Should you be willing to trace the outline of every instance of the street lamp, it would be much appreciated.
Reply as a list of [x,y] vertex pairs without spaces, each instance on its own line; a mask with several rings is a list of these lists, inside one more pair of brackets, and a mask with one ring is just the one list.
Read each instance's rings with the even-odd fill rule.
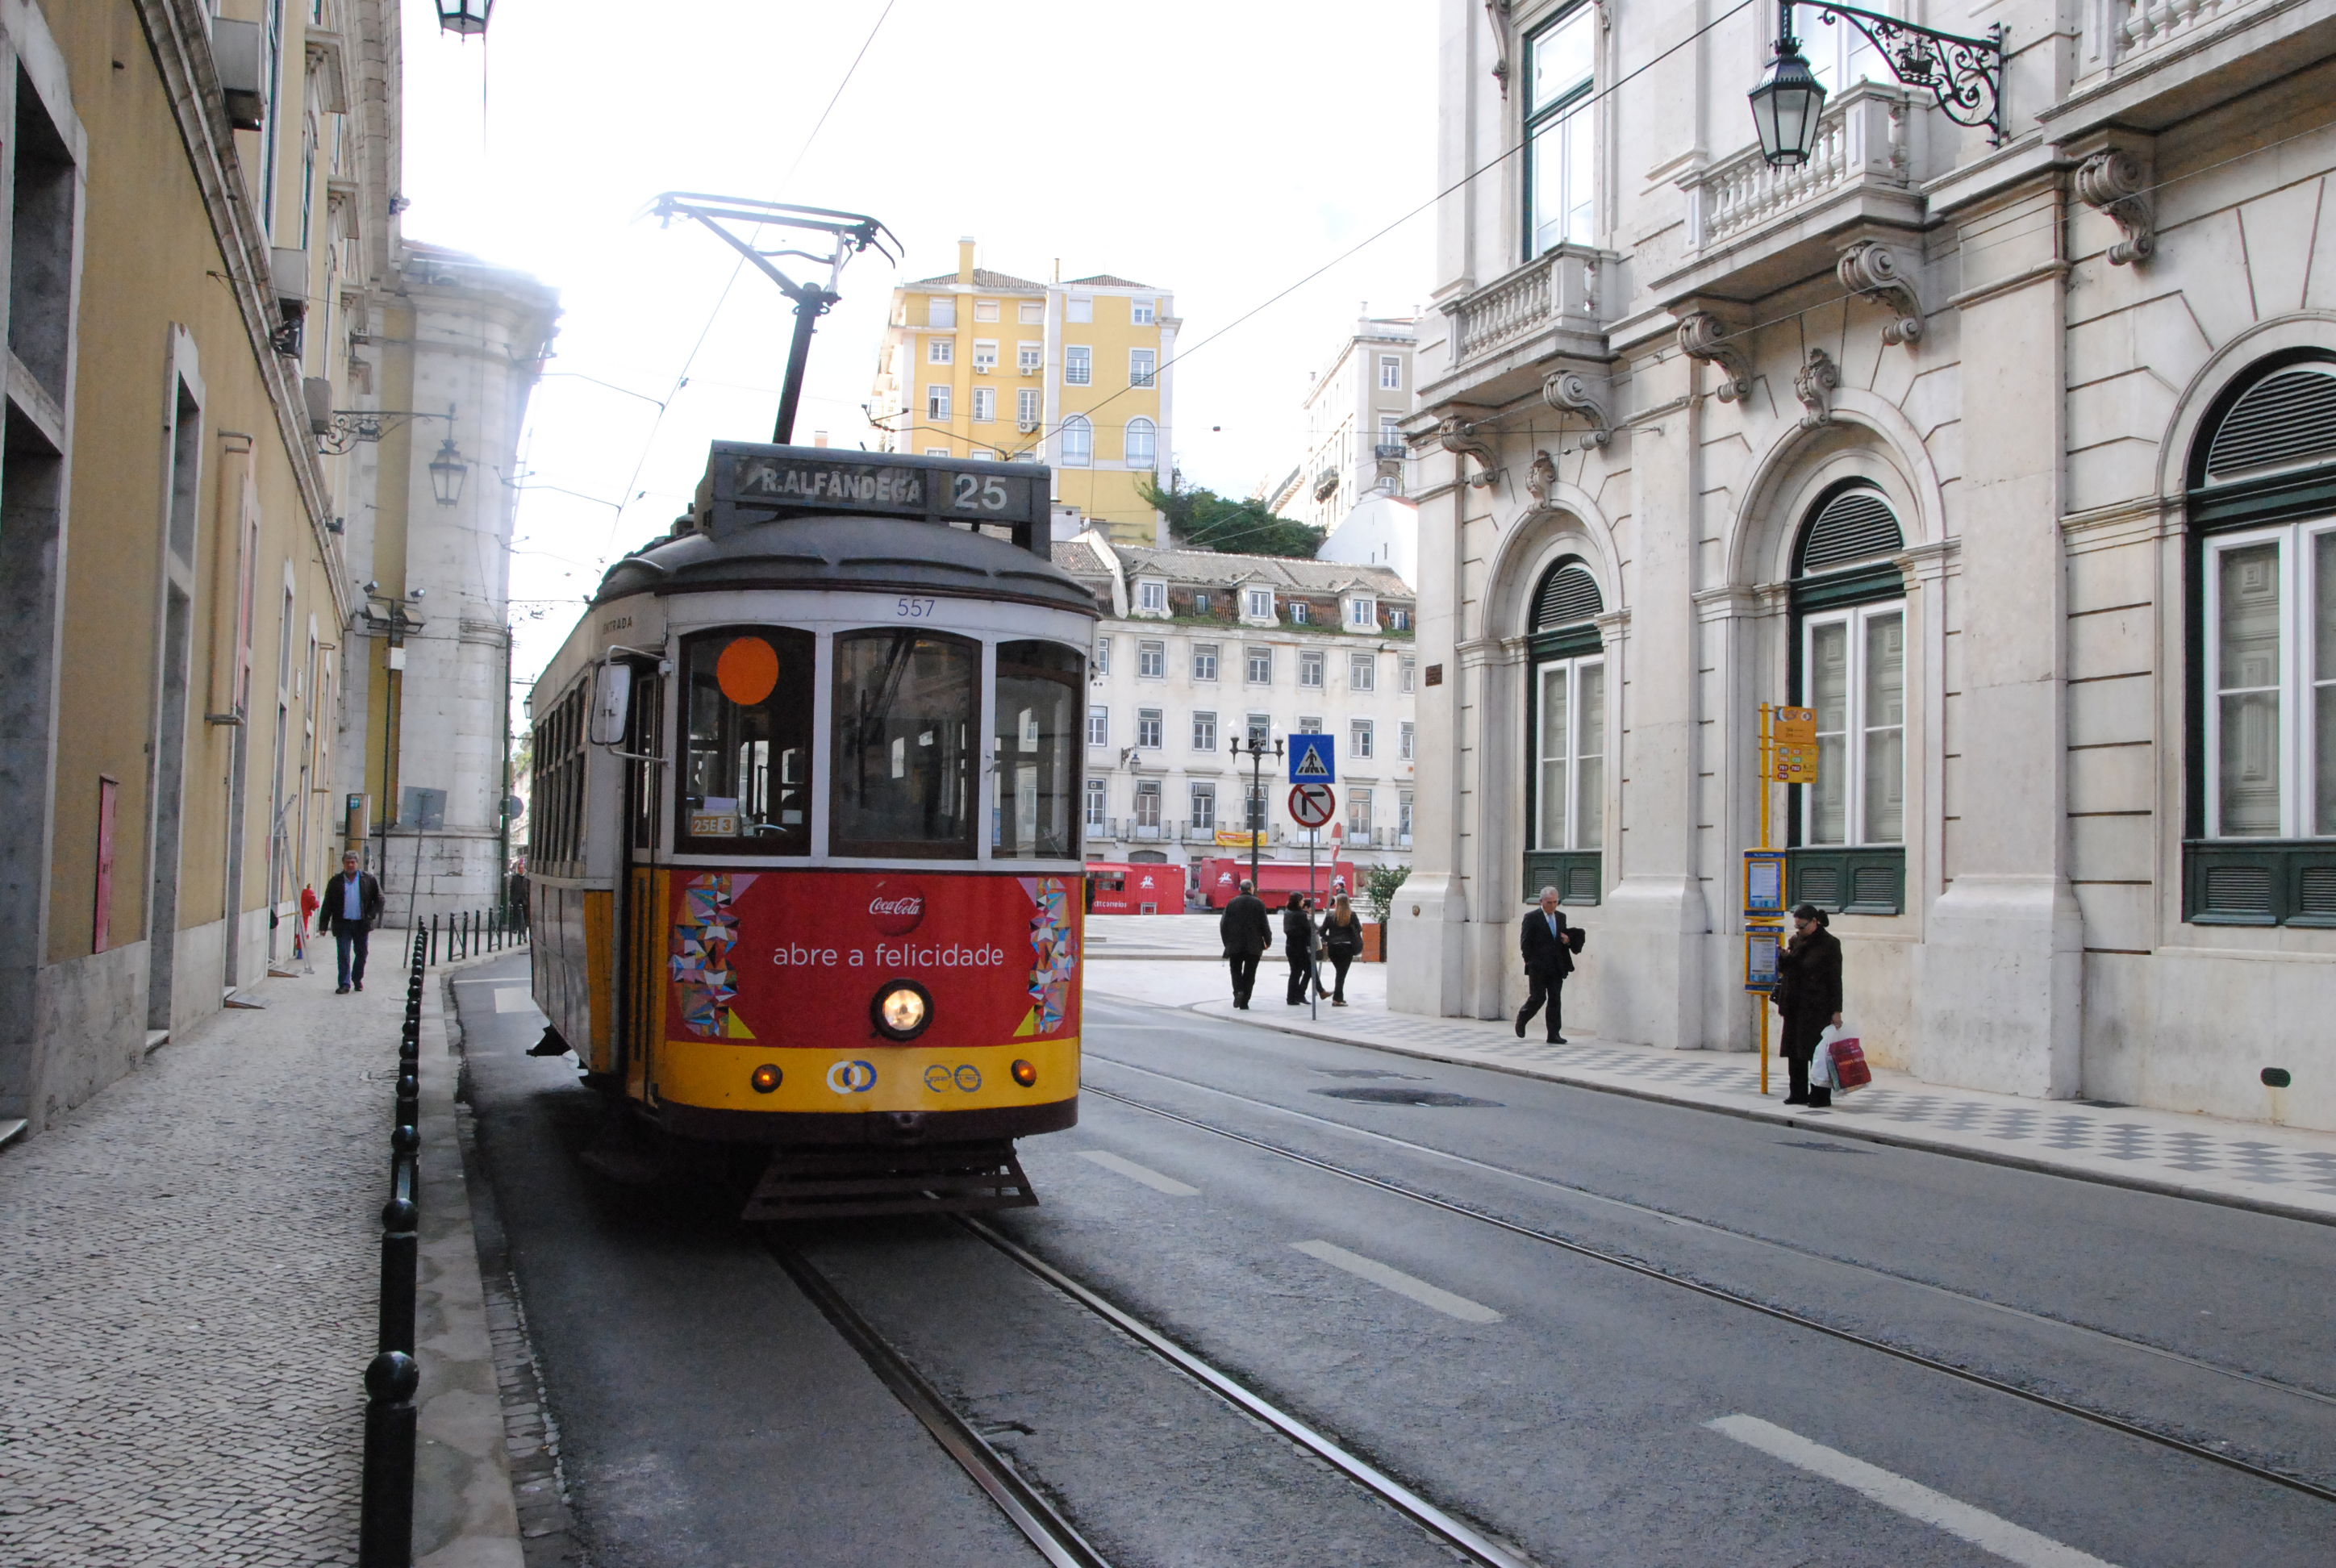
[[467,36],[483,34],[487,28],[494,0],[435,0],[442,30]]
[[1284,742],[1273,741],[1270,755],[1261,738],[1251,737],[1245,749],[1241,736],[1235,736],[1230,749],[1235,760],[1236,776],[1240,759],[1245,753],[1251,759],[1252,779],[1244,813],[1251,841],[1251,886],[1253,891],[1258,883],[1260,845],[1265,830],[1266,814],[1261,780],[1262,761],[1269,755],[1279,760],[1283,756]]
[[468,469],[450,434],[443,442],[437,454],[427,466],[435,500],[442,507],[453,507],[459,501]]
[[[1866,37],[1900,83],[1930,90],[1942,111],[1955,123],[1989,131],[1990,145],[2000,145],[2007,136],[2001,102],[2004,28],[1997,23],[1980,39],[1949,34],[1854,6],[1811,0],[1824,24],[1844,19]],[[1778,168],[1806,164],[1815,146],[1825,93],[1803,54],[1793,31],[1793,0],[1779,0],[1779,24],[1767,74],[1748,94],[1766,162]]]

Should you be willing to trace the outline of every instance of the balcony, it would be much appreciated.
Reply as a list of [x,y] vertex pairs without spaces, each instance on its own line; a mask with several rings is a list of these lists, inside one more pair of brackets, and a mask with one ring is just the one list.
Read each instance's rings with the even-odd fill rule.
[[1905,89],[1868,81],[1855,84],[1826,105],[1809,161],[1797,167],[1772,168],[1755,144],[1683,176],[1679,182],[1687,198],[1687,232],[1679,266],[1653,281],[1654,293],[1667,304],[1704,294],[1739,298],[1757,297],[1828,269],[1835,263],[1844,232],[1872,223],[1909,229],[1922,223],[1925,204],[1916,186],[1915,122]]
[[1449,322],[1450,369],[1443,378],[1419,389],[1424,407],[1454,401],[1496,404],[1538,388],[1549,359],[1564,356],[1603,362],[1610,356],[1603,326],[1618,300],[1601,299],[1601,275],[1620,259],[1611,254],[1578,245],[1564,245],[1531,261],[1489,285],[1441,304]]
[[2088,11],[2078,82],[2068,94],[2037,113],[2049,139],[2066,146],[2095,130],[2127,131],[2187,120],[2290,75],[2304,62],[2321,60],[2336,48],[2336,6],[2324,0],[2104,0]]

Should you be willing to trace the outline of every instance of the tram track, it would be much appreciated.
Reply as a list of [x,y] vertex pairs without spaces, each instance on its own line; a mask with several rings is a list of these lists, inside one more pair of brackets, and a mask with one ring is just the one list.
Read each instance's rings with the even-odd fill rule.
[[[1025,1248],[984,1221],[960,1213],[954,1222],[1007,1260],[1241,1412],[1268,1426],[1482,1568],[1539,1568],[1534,1561],[1484,1534],[1111,1300]],[[866,1364],[1055,1568],[1112,1568],[1097,1549],[946,1400],[909,1359],[845,1299],[841,1290],[775,1227],[765,1227],[765,1242],[775,1260]]]
[[[1096,1086],[1090,1079],[1081,1091],[1331,1175],[1604,1264],[2159,1446],[2336,1505],[2336,1488],[2046,1393],[1784,1307],[1667,1270],[1655,1264],[1492,1213]],[[1628,1207],[1669,1222],[1698,1226],[1735,1239],[1760,1240],[1522,1173],[1099,1055],[1089,1050],[1086,1060],[1124,1068],[1262,1109],[1361,1135],[1467,1166]],[[2336,1405],[2329,1396],[2049,1318],[2008,1309],[2042,1324],[2072,1329],[2120,1346],[2157,1355],[2314,1402]],[[2000,1305],[1937,1287],[1923,1287],[1961,1300],[1987,1308]],[[1902,1284],[1923,1285],[1882,1270],[1864,1271]]]

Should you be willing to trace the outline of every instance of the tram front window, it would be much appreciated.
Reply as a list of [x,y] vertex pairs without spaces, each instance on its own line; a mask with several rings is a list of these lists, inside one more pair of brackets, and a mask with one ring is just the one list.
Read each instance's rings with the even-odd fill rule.
[[906,629],[850,633],[836,637],[831,847],[836,855],[973,858],[975,735],[979,648],[969,641]]
[[814,638],[807,632],[764,628],[698,635],[685,642],[686,765],[681,792],[678,843],[685,852],[803,855],[810,845],[811,743]]
[[1072,858],[1076,855],[1075,803],[1078,790],[1077,768],[1084,739],[1075,732],[1085,681],[1083,655],[1071,648],[1049,642],[1026,641],[1000,645],[997,657],[997,695],[993,746],[997,798],[993,804],[993,854],[1000,858]]

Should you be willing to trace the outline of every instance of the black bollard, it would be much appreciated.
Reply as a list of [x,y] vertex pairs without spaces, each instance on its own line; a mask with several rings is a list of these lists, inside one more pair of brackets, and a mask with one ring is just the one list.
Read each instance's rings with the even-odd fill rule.
[[412,1356],[414,1347],[418,1282],[418,1207],[408,1196],[394,1196],[382,1209],[381,1272],[377,1348]]
[[[393,1196],[410,1195],[413,1183],[412,1166],[417,1158],[419,1143],[418,1133],[414,1124],[403,1123],[394,1127],[392,1135],[393,1159],[391,1174]],[[405,1175],[406,1192],[401,1193],[398,1183],[402,1174]]]
[[365,1369],[366,1404],[358,1568],[411,1568],[413,1545],[413,1504],[417,1425],[414,1398],[419,1383],[418,1367],[409,1354],[384,1350]]

